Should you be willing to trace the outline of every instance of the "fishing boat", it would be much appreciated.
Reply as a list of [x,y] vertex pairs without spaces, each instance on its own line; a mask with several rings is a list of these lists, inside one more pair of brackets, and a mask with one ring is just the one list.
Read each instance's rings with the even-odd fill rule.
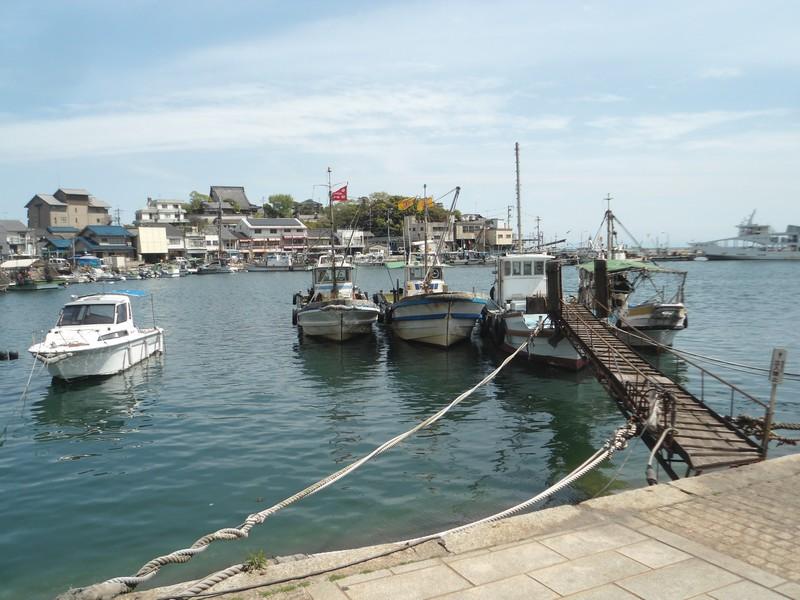
[[774,232],[770,226],[757,224],[752,221],[755,215],[755,209],[749,216],[738,225],[738,236],[720,239],[707,242],[693,243],[694,249],[699,252],[709,260],[800,260],[800,226],[794,225],[788,225],[785,232]]
[[[519,143],[515,147],[516,170],[517,238],[513,253],[496,258],[496,278],[490,290],[490,300],[487,304],[481,331],[482,336],[490,338],[502,351],[513,352],[525,343],[521,354],[533,361],[578,371],[586,364],[586,360],[560,332],[558,325],[551,321],[547,309],[547,298],[548,288],[546,274],[546,264],[555,257],[541,252],[527,253],[523,252],[519,166]],[[537,245],[541,246],[542,236],[537,232]]]
[[45,364],[53,377],[64,380],[116,374],[140,362],[157,352],[164,352],[163,328],[138,328],[134,323],[129,295],[141,296],[145,294],[134,290],[123,293],[93,294],[76,298],[63,307],[56,326],[47,333],[43,341],[30,347],[28,351],[38,360]]
[[[618,246],[616,232],[618,224],[633,239],[637,246],[642,247],[617,219],[610,207],[610,194],[606,199],[609,203],[603,219],[607,230],[605,253],[608,299],[601,299],[599,307],[611,324],[616,326],[615,334],[628,345],[649,349],[659,349],[649,339],[666,346],[671,346],[677,332],[688,326],[687,310],[684,303],[685,271],[664,268],[653,262],[628,259],[615,251]],[[595,263],[590,261],[579,265],[579,281],[578,300],[591,309],[599,308],[596,300]]]
[[[684,289],[687,272],[678,270],[668,269],[651,262],[613,259],[606,261],[609,300],[608,321],[616,327],[615,332],[618,337],[633,347],[654,348],[649,339],[666,346],[672,346],[676,333],[688,327],[687,311],[684,301]],[[578,300],[589,308],[595,308],[595,262],[579,264],[579,281]]]
[[[380,312],[378,306],[354,284],[352,257],[336,254],[332,235],[330,253],[321,255],[312,271],[312,285],[307,294],[299,292],[293,297],[294,308],[292,316],[293,324],[298,326],[304,335],[315,336],[339,342],[371,332]],[[331,223],[333,228],[334,219],[331,169],[328,168],[328,191]],[[337,197],[346,196],[346,186],[336,191]]]
[[546,304],[547,292],[546,263],[555,257],[541,253],[520,253],[498,257],[496,281],[491,290],[481,331],[484,336],[490,338],[498,347],[507,352],[512,352],[527,341],[527,345],[520,353],[533,361],[578,371],[586,364],[586,360],[559,331],[558,325],[550,321]]
[[450,291],[444,279],[444,269],[440,262],[427,265],[417,262],[410,262],[404,267],[405,283],[400,296],[388,306],[384,320],[389,323],[395,335],[404,340],[426,343],[446,348],[458,342],[469,338],[486,305],[486,299],[469,292],[457,291]]
[[0,263],[0,270],[6,274],[7,286],[7,291],[33,291],[58,289],[66,286],[66,282],[58,277],[57,271],[40,259],[29,259],[13,259]]
[[350,256],[332,255],[320,256],[317,264],[312,271],[312,287],[307,294],[299,293],[295,295],[294,303],[297,307],[293,313],[293,323],[300,327],[304,335],[321,337],[335,341],[344,341],[359,335],[370,333],[379,313],[378,306],[353,283],[353,265]]
[[[487,300],[471,292],[449,290],[444,278],[444,266],[441,261],[443,238],[441,238],[434,251],[429,253],[428,240],[424,240],[424,247],[419,255],[410,254],[404,269],[404,288],[393,290],[392,302],[382,297],[384,321],[390,325],[393,333],[403,340],[426,343],[445,348],[469,338],[476,324],[480,320]],[[461,189],[456,187],[449,214],[452,215]],[[424,192],[425,221],[427,225],[428,207],[427,192]]]

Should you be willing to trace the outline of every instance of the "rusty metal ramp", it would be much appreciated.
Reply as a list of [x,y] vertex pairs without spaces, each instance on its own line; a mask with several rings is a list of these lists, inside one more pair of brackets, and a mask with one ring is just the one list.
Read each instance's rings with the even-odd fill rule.
[[664,431],[668,430],[657,453],[660,462],[674,479],[679,476],[675,470],[681,462],[686,464],[686,476],[715,469],[728,468],[756,462],[763,459],[761,448],[731,422],[720,415],[701,400],[658,370],[617,337],[608,323],[599,319],[587,308],[581,304],[560,302],[560,315],[554,315],[564,334],[581,353],[592,363],[596,376],[616,401],[626,416],[635,416],[642,422],[651,423],[642,437],[652,450]]

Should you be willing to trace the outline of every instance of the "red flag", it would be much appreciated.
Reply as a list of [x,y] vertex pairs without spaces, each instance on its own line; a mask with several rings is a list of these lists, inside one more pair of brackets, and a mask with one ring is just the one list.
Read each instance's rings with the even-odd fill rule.
[[331,193],[331,200],[339,202],[347,201],[347,184],[341,188]]

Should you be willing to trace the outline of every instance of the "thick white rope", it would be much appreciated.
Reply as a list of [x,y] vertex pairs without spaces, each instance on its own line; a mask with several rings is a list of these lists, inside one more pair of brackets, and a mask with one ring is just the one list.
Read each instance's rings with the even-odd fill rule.
[[[500,520],[525,509],[551,496],[592,470],[617,451],[625,448],[629,439],[636,435],[637,427],[635,423],[631,422],[625,426],[618,428],[609,440],[605,442],[604,446],[557,483],[532,498],[503,511],[470,523],[433,534],[407,540],[391,543],[397,546],[397,552],[430,540],[437,539],[486,523]],[[246,571],[247,567],[243,564],[239,564],[215,573],[174,596],[182,600],[201,595],[214,585],[236,574]],[[343,568],[349,565],[343,564],[331,570]],[[298,579],[312,575],[306,574],[295,577]]]
[[223,528],[199,538],[191,547],[182,549],[154,558],[141,567],[134,576],[116,577],[101,583],[71,591],[61,598],[104,600],[113,598],[120,594],[131,591],[137,586],[155,576],[162,566],[169,564],[184,563],[203,551],[214,541],[246,538],[253,527],[264,522],[267,518],[289,505],[324,489],[352,472],[373,458],[403,441],[418,431],[436,422],[450,410],[491,380],[524,349],[529,345],[530,339],[540,332],[541,324],[536,329],[532,330],[529,337],[494,370],[477,384],[461,394],[449,404],[411,429],[389,440],[358,460],[311,485],[290,497],[262,511],[249,515],[242,524],[235,528]]

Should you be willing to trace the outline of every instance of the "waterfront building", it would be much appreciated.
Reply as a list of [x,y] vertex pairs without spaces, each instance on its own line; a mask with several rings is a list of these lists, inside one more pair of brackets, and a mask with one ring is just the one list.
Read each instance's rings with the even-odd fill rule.
[[418,242],[424,242],[427,237],[428,242],[438,243],[440,239],[444,238],[444,249],[449,249],[453,242],[453,238],[452,231],[447,222],[434,222],[430,221],[426,223],[422,220],[413,215],[404,217],[404,230],[411,243]]
[[74,241],[74,249],[76,254],[87,253],[105,259],[108,264],[122,268],[126,266],[126,262],[135,258],[136,249],[132,242],[134,237],[125,227],[114,225],[89,225],[81,230]]
[[317,202],[312,199],[308,199],[296,204],[294,210],[294,216],[302,221],[317,221],[324,208],[322,203]]
[[299,220],[295,218],[268,218],[240,217],[233,232],[238,236],[241,253],[249,260],[262,257],[267,252],[281,251],[298,252],[303,251],[307,248],[308,238],[308,228]]
[[186,252],[184,234],[181,229],[170,224],[158,225],[152,224],[150,225],[141,225],[131,231],[135,238],[136,251],[142,261],[149,263],[154,263],[173,258],[185,256]]
[[0,259],[8,259],[18,257],[32,257],[36,255],[36,239],[33,231],[27,227],[19,220],[0,220]]
[[96,198],[83,189],[77,189],[60,188],[53,194],[36,194],[25,206],[28,216],[28,228],[43,231],[52,226],[69,226],[82,229],[90,225],[109,225],[111,221],[108,204]]
[[148,197],[146,208],[137,210],[135,213],[136,217],[133,225],[166,224],[180,225],[188,223],[187,213],[181,201],[169,199],[155,199]]
[[[207,226],[201,231],[204,237],[206,258],[208,259],[212,256],[216,257],[218,253],[220,245],[220,237],[216,226]],[[239,239],[236,234],[225,227],[221,228],[223,253],[228,257],[238,257],[240,253],[239,244]]]

